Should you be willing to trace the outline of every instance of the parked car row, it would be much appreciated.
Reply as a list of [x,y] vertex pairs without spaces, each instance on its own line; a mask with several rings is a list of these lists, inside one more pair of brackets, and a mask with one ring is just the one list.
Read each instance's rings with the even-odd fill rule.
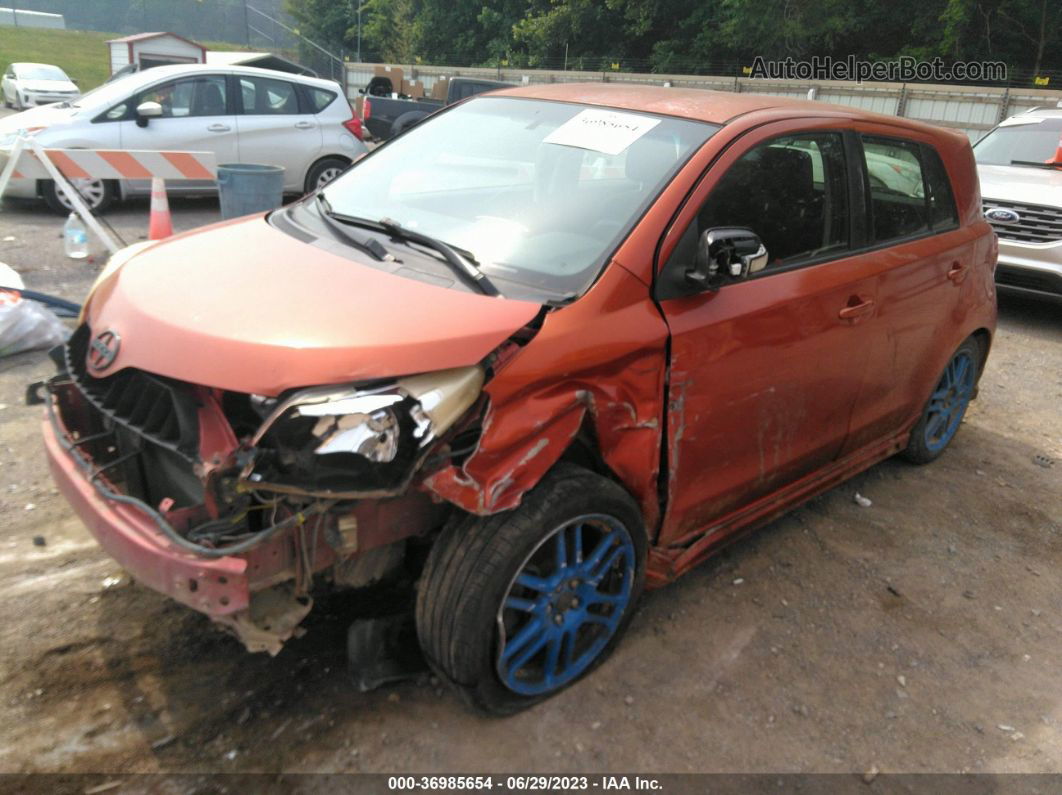
[[[0,146],[10,142],[19,129],[30,128],[46,148],[207,151],[215,153],[218,163],[248,162],[284,166],[286,192],[300,195],[330,181],[367,150],[362,140],[362,126],[336,82],[249,67],[222,67],[194,64],[159,67],[133,74],[69,100],[37,107],[0,120]],[[92,209],[101,211],[118,198],[150,194],[150,180],[81,180],[73,181]],[[51,180],[12,180],[6,195],[25,198],[41,197],[56,212],[70,212],[70,203]],[[173,194],[209,194],[217,191],[214,181],[174,181],[166,187]]]
[[[769,96],[606,84],[499,89],[444,108],[366,155],[326,186],[280,210],[125,249],[112,258],[92,289],[58,374],[44,385],[45,446],[57,485],[103,547],[143,583],[211,617],[257,651],[279,652],[321,593],[413,579],[416,635],[429,665],[475,709],[510,714],[570,686],[608,657],[631,620],[642,590],[671,582],[732,540],[893,454],[922,465],[939,458],[955,438],[989,355],[996,322],[996,236],[984,216],[971,146],[963,134],[905,119]],[[196,107],[226,108],[241,147],[248,109],[315,110],[313,89],[288,93],[241,69],[173,85],[170,100],[158,95],[161,84],[115,88],[82,121],[140,137],[171,120],[210,133]],[[385,636],[356,623],[349,638],[354,660],[381,651]],[[291,187],[313,188],[306,156]]]

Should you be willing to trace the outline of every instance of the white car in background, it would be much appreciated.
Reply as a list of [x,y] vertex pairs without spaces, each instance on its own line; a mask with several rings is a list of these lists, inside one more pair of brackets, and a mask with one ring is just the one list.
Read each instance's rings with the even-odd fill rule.
[[21,109],[58,102],[76,100],[81,94],[77,86],[62,69],[54,65],[35,63],[12,63],[7,68],[0,83],[0,93],[5,107]]
[[[214,152],[218,164],[251,163],[285,167],[285,193],[303,194],[327,183],[368,150],[360,139],[362,127],[338,83],[259,68],[194,64],[155,67],[105,84],[76,100],[37,108],[0,119],[0,146],[9,146],[20,129],[29,130],[46,148],[69,148]],[[73,183],[93,210],[101,210],[119,198],[150,194],[150,180],[73,179]],[[12,179],[4,197],[41,198],[56,212],[69,213],[69,201],[51,180]],[[217,186],[213,180],[167,182],[169,194],[214,194]]]

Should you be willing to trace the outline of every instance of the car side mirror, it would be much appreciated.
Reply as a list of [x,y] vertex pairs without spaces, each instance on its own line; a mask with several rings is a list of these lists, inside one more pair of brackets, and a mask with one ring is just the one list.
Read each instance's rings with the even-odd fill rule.
[[687,283],[702,290],[716,290],[728,280],[739,280],[764,270],[768,261],[768,253],[758,236],[751,229],[738,227],[718,227],[703,231],[699,237],[694,266],[686,270],[685,277]]
[[363,87],[358,89],[358,94],[364,95],[366,92],[365,88]]
[[152,101],[146,101],[137,106],[136,110],[137,118],[136,122],[139,127],[146,127],[150,118],[157,118],[163,116],[163,110],[160,103]]

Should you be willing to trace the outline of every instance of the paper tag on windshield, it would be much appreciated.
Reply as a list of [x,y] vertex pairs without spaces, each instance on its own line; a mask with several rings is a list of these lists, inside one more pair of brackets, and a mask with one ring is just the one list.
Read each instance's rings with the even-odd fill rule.
[[610,155],[616,155],[620,153],[658,124],[660,120],[638,115],[595,109],[588,109],[582,111],[548,135],[543,142],[592,150]]

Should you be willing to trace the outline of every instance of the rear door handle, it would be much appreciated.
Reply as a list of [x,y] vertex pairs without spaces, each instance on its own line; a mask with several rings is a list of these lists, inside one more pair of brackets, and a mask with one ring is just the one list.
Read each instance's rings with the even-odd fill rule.
[[298,129],[312,129],[315,125],[311,122],[305,121],[301,121],[293,125]]
[[868,314],[873,310],[874,302],[872,299],[855,296],[851,297],[848,304],[839,311],[838,316],[844,320],[856,320]]
[[947,277],[956,284],[960,284],[965,278],[967,274],[967,267],[958,261],[952,262],[952,264],[947,274]]
[[231,127],[227,125],[219,123],[208,125],[207,130],[213,132],[226,132],[231,130]]

